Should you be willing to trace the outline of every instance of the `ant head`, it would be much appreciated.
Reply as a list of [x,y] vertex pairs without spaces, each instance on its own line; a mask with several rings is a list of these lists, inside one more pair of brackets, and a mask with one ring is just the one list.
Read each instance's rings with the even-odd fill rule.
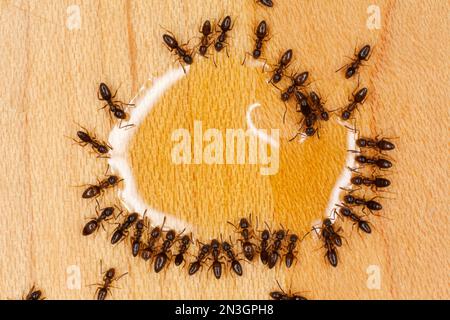
[[278,230],[275,235],[278,240],[283,240],[286,234],[284,230]]
[[325,111],[321,113],[321,118],[323,121],[327,121],[329,120],[329,116],[328,112]]
[[260,51],[262,50],[256,49],[254,51],[253,49],[252,55],[254,59],[258,59],[261,55],[262,52]]
[[229,251],[231,248],[231,246],[229,242],[225,241],[223,242],[222,243],[222,247],[225,251]]
[[298,240],[298,236],[295,234],[291,234],[289,237],[289,241],[292,242],[296,242]]
[[174,240],[176,236],[176,232],[173,230],[169,230],[166,235],[166,239],[172,241]]
[[266,230],[263,230],[261,234],[261,239],[263,240],[267,240],[265,241],[269,240],[270,236],[270,234],[269,230],[265,229]]
[[328,219],[324,219],[323,223],[325,227],[331,227],[332,225],[332,224],[331,220],[327,218]]
[[219,249],[220,245],[219,241],[217,239],[213,239],[212,241],[211,239],[211,247],[214,251],[215,250]]
[[209,20],[207,20],[203,23],[202,27],[201,32],[204,36],[209,36],[207,35],[211,34],[212,30],[211,23]]
[[308,136],[313,136],[316,131],[313,127],[307,127],[305,130],[305,134]]
[[150,236],[152,237],[150,238],[158,238],[160,236],[161,232],[161,231],[160,227],[156,226],[158,227],[154,227],[151,232]]
[[240,228],[246,229],[244,228],[249,228],[249,223],[247,219],[245,218],[241,218],[241,219],[239,223]]
[[189,54],[188,56],[187,54],[183,56],[183,60],[185,63],[189,65],[193,63],[193,59]]
[[114,110],[114,116],[117,118],[122,120],[126,118],[126,114],[125,111],[119,108],[116,108],[116,110]]
[[105,274],[105,277],[111,279],[115,276],[115,269],[113,268],[111,268],[107,270]]
[[112,175],[108,177],[107,180],[110,185],[113,185],[117,183],[119,179],[117,176],[113,175]]
[[97,148],[97,151],[101,154],[103,154],[108,153],[109,149],[107,146],[103,145],[99,145]]
[[191,239],[189,235],[184,235],[181,240],[182,244],[187,245],[191,242]]

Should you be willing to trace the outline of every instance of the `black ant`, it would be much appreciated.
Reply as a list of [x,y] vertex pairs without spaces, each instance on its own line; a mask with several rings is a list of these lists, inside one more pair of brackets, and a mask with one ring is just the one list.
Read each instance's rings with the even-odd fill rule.
[[206,244],[203,244],[200,249],[196,259],[194,262],[190,263],[189,270],[188,272],[191,276],[197,272],[200,268],[203,262],[207,257],[211,249],[210,245]]
[[82,197],[84,199],[96,198],[97,197],[107,189],[116,186],[119,182],[123,181],[118,176],[114,175],[109,175],[108,177],[103,180],[99,181],[97,185],[89,185],[89,187],[83,192]]
[[261,241],[259,249],[260,257],[261,262],[265,265],[268,263],[269,257],[269,250],[268,252],[269,247],[270,233],[268,229],[266,229],[261,232]]
[[360,89],[355,93],[351,94],[353,98],[349,100],[350,102],[345,108],[340,117],[344,120],[348,120],[350,117],[352,113],[357,107],[359,104],[363,104],[365,100],[368,90],[365,86],[364,88]]
[[329,263],[334,267],[336,267],[338,263],[338,259],[336,247],[342,246],[342,239],[339,234],[340,228],[338,230],[334,230],[331,220],[327,218],[323,221],[320,236],[323,239],[325,248],[326,248],[326,252],[325,256],[327,257]]
[[170,251],[169,251],[173,244],[174,244],[176,237],[176,232],[173,230],[169,230],[166,234],[166,238],[163,242],[161,249],[161,251],[155,256],[154,269],[155,272],[158,273],[164,268],[166,264],[169,259],[168,253],[171,255]]
[[[295,95],[297,102],[297,107],[296,111],[302,113],[305,119],[301,122],[304,122],[305,130],[304,134],[309,137],[314,135],[318,130],[314,126],[318,118],[316,114],[309,104],[306,96],[302,92],[298,91],[295,91]],[[303,128],[303,124],[299,130],[299,131],[294,137],[289,140],[290,141],[294,140],[297,136],[301,134],[300,130]]]
[[[118,89],[116,91],[113,96],[108,86],[104,83],[101,83],[99,87],[99,91],[97,93],[98,98],[100,101],[104,101],[108,102],[100,109],[102,109],[108,106],[111,113],[118,119],[122,120],[126,119],[127,115],[123,108],[124,105],[129,106],[134,106],[134,104],[127,104],[117,100],[113,100],[115,97],[117,93]],[[133,125],[128,125],[124,127],[128,127]]]
[[242,266],[240,262],[236,259],[236,255],[234,253],[232,249],[232,245],[229,243],[225,241],[223,242],[222,243],[222,247],[226,254],[229,260],[230,263],[231,261],[231,268],[238,276],[242,276],[243,272]]
[[274,234],[274,239],[272,247],[270,252],[269,255],[268,265],[269,269],[272,269],[276,264],[280,255],[279,250],[281,249],[282,243],[286,236],[286,232],[282,229],[277,231]]
[[206,56],[207,52],[208,49],[211,44],[209,37],[213,32],[212,29],[211,22],[208,20],[206,20],[199,31],[202,35],[199,50],[200,55],[205,56]]
[[294,75],[290,77],[292,81],[292,83],[281,95],[281,100],[285,102],[289,100],[292,94],[301,87],[305,85],[303,84],[307,81],[309,74],[310,73],[306,71],[298,74],[294,74]]
[[369,186],[376,189],[381,188],[385,188],[391,185],[391,181],[385,178],[379,177],[370,178],[359,175],[357,175],[352,177],[350,181],[353,185],[360,186],[362,185]]
[[392,162],[384,158],[377,157],[373,157],[373,158],[362,155],[357,155],[359,156],[355,156],[355,161],[356,161],[361,164],[368,164],[379,168],[380,169],[388,169],[392,167]]
[[359,216],[352,212],[353,211],[349,208],[344,206],[340,206],[340,208],[338,214],[348,218],[352,220],[355,224],[357,224],[359,229],[360,229],[366,233],[370,234],[371,233],[371,229],[370,225],[368,221],[364,220]]
[[115,277],[116,272],[114,268],[110,268],[104,273],[103,278],[103,284],[94,284],[98,286],[95,293],[97,296],[97,300],[105,300],[107,296],[107,294],[111,292],[109,288],[112,288],[112,282],[117,281],[128,273],[128,272],[125,273],[117,277]]
[[210,246],[211,248],[211,253],[213,258],[213,262],[210,267],[211,268],[213,269],[214,276],[219,280],[222,274],[222,268],[223,262],[219,261],[220,257],[220,254],[221,246],[218,240],[217,239],[213,239]]
[[133,257],[136,257],[139,253],[142,246],[142,239],[145,227],[146,227],[145,222],[145,217],[146,211],[145,211],[142,219],[140,219],[136,222],[135,227],[135,231],[133,236],[131,245],[132,253]]
[[361,148],[367,148],[376,149],[379,151],[390,151],[394,149],[395,149],[395,145],[391,142],[387,140],[383,139],[379,140],[377,138],[373,139],[367,138],[360,138],[356,140],[356,142],[357,146]]
[[282,55],[279,61],[277,66],[273,72],[273,75],[269,82],[275,84],[281,81],[283,74],[284,71],[292,60],[293,53],[292,49],[289,49]]
[[118,224],[118,225],[113,234],[111,238],[111,244],[115,244],[122,240],[124,237],[128,235],[128,230],[137,220],[140,214],[136,213],[132,213],[127,216],[122,224]]
[[92,149],[100,156],[107,154],[112,148],[111,146],[106,143],[102,141],[97,140],[96,137],[89,133],[88,130],[82,127],[83,131],[77,131],[77,136],[79,139],[78,141],[74,139],[73,140],[78,144],[83,147],[87,145],[91,145]]
[[370,49],[371,49],[370,45],[366,45],[360,49],[357,55],[355,52],[355,57],[352,62],[352,63],[345,65],[336,71],[337,72],[341,70],[346,67],[347,67],[345,74],[345,77],[348,79],[352,77],[358,70],[363,61],[367,61],[369,58]]
[[[255,247],[254,249],[255,244],[254,244],[249,240],[253,237],[253,233],[250,230],[250,224],[246,218],[241,218],[239,224],[239,228],[241,229],[240,233],[242,237],[242,239],[237,240],[241,243],[243,251],[245,257],[248,261],[252,261],[254,257],[255,251]],[[230,222],[227,222],[230,224],[238,230],[240,230]]]
[[267,7],[273,7],[273,1],[271,0],[256,0],[256,2],[263,5]]
[[329,119],[329,115],[327,111],[326,111],[319,95],[313,91],[310,92],[310,97],[314,108],[318,110],[320,113],[320,118],[324,121],[328,121]]
[[44,300],[45,298],[46,297],[42,297],[42,291],[38,289],[35,288],[35,285],[33,285],[31,289],[29,291],[25,297],[26,298],[21,298],[24,300]]
[[[268,41],[268,39],[264,39],[268,36],[268,29],[267,24],[265,20],[262,20],[258,25],[255,31],[255,33],[256,37],[254,50],[252,51],[251,56],[255,59],[259,59],[261,56],[262,52],[262,48],[264,41]],[[243,65],[244,64],[246,59],[247,55],[251,55],[247,51],[242,64]]]
[[226,16],[219,25],[220,29],[221,29],[220,34],[217,38],[215,42],[214,47],[217,52],[219,52],[225,47],[227,36],[227,32],[232,30],[232,21],[230,16]]
[[157,226],[153,228],[150,232],[150,235],[147,243],[141,253],[141,258],[145,260],[146,261],[150,259],[156,248],[156,244],[159,239],[160,239],[165,222],[166,218],[164,217],[163,223],[161,227]]
[[171,52],[175,50],[177,55],[178,55],[180,64],[182,67],[185,72],[185,70],[183,64],[181,64],[180,60],[182,60],[185,64],[189,65],[193,63],[193,59],[190,53],[189,53],[179,45],[177,41],[173,35],[164,34],[163,36],[163,40]]
[[290,290],[287,294],[285,291],[284,291],[278,281],[276,281],[281,291],[276,291],[270,292],[270,297],[275,300],[306,300],[308,299],[295,293],[293,295]]
[[291,234],[288,239],[287,252],[285,255],[285,263],[287,268],[290,268],[292,265],[294,261],[295,257],[295,249],[297,244],[298,238],[299,237],[295,234]]
[[113,207],[108,207],[101,209],[101,211],[99,215],[98,202],[97,204],[96,210],[97,214],[97,217],[92,219],[88,222],[86,224],[84,227],[82,232],[83,236],[87,236],[92,234],[96,231],[97,231],[100,225],[104,228],[102,223],[109,220],[113,215],[115,208]]
[[350,194],[348,194],[343,197],[345,203],[348,204],[358,206],[363,206],[367,207],[370,211],[377,211],[382,210],[382,205],[376,201],[375,202],[372,198],[371,200],[367,200],[363,198],[356,197]]
[[185,235],[181,238],[180,242],[181,242],[178,253],[175,257],[175,265],[178,266],[182,264],[185,259],[184,260],[184,255],[187,251],[192,241],[190,236],[189,235]]

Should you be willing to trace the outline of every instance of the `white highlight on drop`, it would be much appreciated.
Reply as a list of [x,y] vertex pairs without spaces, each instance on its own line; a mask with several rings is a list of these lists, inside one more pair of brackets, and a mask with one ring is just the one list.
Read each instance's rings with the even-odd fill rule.
[[[162,76],[153,80],[150,89],[144,85],[130,103],[136,106],[128,109],[129,115],[128,121],[123,121],[120,129],[118,124],[110,131],[109,139],[109,143],[113,148],[110,153],[109,164],[111,168],[112,172],[119,174],[124,180],[124,185],[123,189],[119,191],[119,197],[122,203],[129,212],[137,212],[142,215],[147,209],[147,215],[151,218],[152,224],[157,225],[162,224],[165,216],[166,222],[172,228],[179,230],[192,228],[187,223],[174,217],[169,213],[158,211],[145,202],[139,194],[134,176],[128,158],[128,150],[130,141],[137,130],[157,102],[166,91],[186,75],[182,68],[178,68],[169,71]],[[189,71],[189,67],[185,67],[186,73]],[[130,124],[135,125],[131,127],[125,127]]]

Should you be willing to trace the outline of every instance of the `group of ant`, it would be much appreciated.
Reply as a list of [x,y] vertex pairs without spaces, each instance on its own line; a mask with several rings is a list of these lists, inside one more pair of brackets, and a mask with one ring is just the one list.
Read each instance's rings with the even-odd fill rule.
[[[340,188],[345,191],[342,203],[337,205],[333,213],[333,218],[339,217],[350,221],[366,234],[370,234],[372,231],[371,223],[364,217],[370,214],[378,215],[378,212],[383,208],[382,204],[374,200],[378,197],[369,198],[354,195],[353,192],[360,190],[363,187],[369,187],[373,191],[379,191],[385,189],[391,185],[391,180],[378,175],[370,176],[362,175],[357,169],[348,168],[356,173],[350,178],[350,183],[355,189]],[[340,234],[342,228],[335,228],[331,220],[327,218],[323,222],[319,235],[324,244],[327,259],[331,266],[336,267],[338,263],[338,259],[337,248],[342,246],[342,238]],[[395,145],[390,141],[386,139],[357,138],[356,145],[361,149],[371,149],[377,153],[381,153],[395,149]],[[363,166],[368,165],[372,167],[376,170],[384,170],[392,167],[392,162],[389,160],[380,156],[368,156],[363,154],[355,156],[355,161]],[[356,208],[361,208],[364,215],[355,213]],[[361,151],[349,150],[352,152],[359,152]]]

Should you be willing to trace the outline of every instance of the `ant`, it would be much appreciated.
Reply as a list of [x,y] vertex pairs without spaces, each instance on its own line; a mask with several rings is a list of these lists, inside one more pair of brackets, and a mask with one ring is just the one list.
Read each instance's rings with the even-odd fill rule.
[[273,72],[273,75],[269,82],[275,84],[281,81],[283,74],[284,71],[292,60],[293,53],[292,49],[289,49],[282,55],[279,61],[277,66]]
[[314,108],[316,108],[320,113],[320,118],[324,121],[328,121],[329,119],[329,115],[327,111],[325,110],[324,105],[319,95],[313,91],[310,92],[310,97]]
[[118,177],[119,176],[113,175],[109,175],[105,180],[99,181],[97,185],[89,185],[89,187],[83,192],[82,197],[84,199],[96,198],[97,197],[107,189],[115,186],[120,182],[123,180]]
[[310,73],[306,71],[299,74],[294,74],[294,75],[290,77],[292,81],[292,83],[281,95],[281,100],[285,102],[289,100],[292,94],[301,87],[305,85],[304,84],[308,78],[309,74]]
[[238,276],[242,276],[243,272],[242,266],[240,262],[236,259],[236,255],[234,253],[232,249],[232,245],[229,243],[225,241],[226,242],[222,242],[222,248],[225,252],[229,260],[230,263],[231,261],[231,268]]
[[338,230],[334,230],[331,220],[327,218],[323,221],[320,236],[325,243],[326,252],[325,256],[327,257],[329,263],[334,267],[336,267],[338,263],[338,259],[336,247],[342,247],[342,239],[339,234],[340,228]]
[[136,222],[135,227],[135,232],[133,237],[132,238],[131,249],[132,247],[132,253],[133,257],[135,257],[139,254],[142,244],[142,238],[145,227],[146,227],[145,222],[145,215],[147,211],[145,211],[142,219],[140,219]]
[[[314,125],[317,120],[317,116],[316,114],[309,104],[307,98],[303,93],[299,91],[295,91],[295,96],[298,103],[296,112],[300,112],[303,114],[304,118],[305,126],[305,132],[304,132],[306,136],[313,136],[317,131]],[[299,131],[293,138],[292,137],[289,141],[293,140],[300,134],[300,129]],[[300,128],[301,129],[303,126],[303,124]]]
[[270,233],[268,229],[266,229],[261,232],[261,241],[259,250],[260,252],[260,258],[261,262],[265,265],[268,263],[269,255],[268,249],[269,247]]
[[194,274],[200,269],[201,265],[208,255],[211,249],[210,245],[206,244],[203,244],[200,249],[198,254],[196,260],[190,264],[188,273],[192,276]]
[[190,53],[189,53],[179,45],[177,41],[173,35],[164,34],[163,36],[163,40],[164,42],[167,46],[170,52],[172,52],[175,50],[177,55],[179,56],[178,60],[184,71],[186,74],[183,64],[181,64],[180,60],[182,60],[185,64],[189,65],[193,63],[193,59]]
[[190,236],[186,235],[184,235],[181,239],[181,244],[179,248],[178,254],[175,257],[175,265],[178,266],[185,260],[184,257],[184,255],[187,251],[192,241]]
[[289,293],[286,293],[282,288],[278,281],[276,281],[281,291],[276,291],[270,292],[270,297],[275,300],[306,300],[308,299],[295,293],[293,295],[290,290]]
[[[239,228],[241,229],[240,233],[242,237],[242,239],[237,240],[241,243],[245,258],[249,261],[252,261],[254,257],[255,251],[254,244],[249,240],[254,237],[253,236],[253,235],[249,228],[250,228],[250,224],[246,218],[241,218],[239,224]],[[238,230],[240,230],[230,222],[227,222],[230,224]]]
[[[111,292],[109,288],[112,288],[112,282],[117,281],[124,276],[128,274],[128,272],[125,273],[117,277],[115,277],[116,272],[114,268],[110,268],[104,273],[103,278],[103,284],[94,284],[98,286],[96,290],[97,300],[105,300],[107,296],[107,294]],[[101,270],[102,268],[102,263],[101,265]],[[102,270],[101,273],[103,274]]]
[[359,198],[354,196],[350,194],[348,194],[344,196],[344,202],[347,204],[351,204],[357,206],[363,206],[367,207],[370,211],[378,211],[382,209],[382,205],[372,199],[373,200],[367,200],[363,198]]
[[383,139],[379,140],[377,138],[373,139],[367,138],[360,138],[356,140],[356,142],[357,146],[361,148],[369,148],[376,149],[381,152],[382,151],[390,151],[394,149],[395,149],[395,145],[391,142],[387,140]]
[[273,1],[271,0],[256,0],[256,2],[263,5],[267,7],[273,7]]
[[173,230],[169,230],[166,234],[166,238],[163,242],[161,249],[161,251],[155,256],[154,269],[155,272],[158,273],[164,268],[166,264],[169,259],[168,254],[170,249],[174,243],[174,242],[176,238],[176,232]]
[[358,104],[363,104],[365,100],[368,90],[365,86],[364,88],[360,89],[355,93],[351,93],[353,98],[349,100],[350,102],[345,108],[340,117],[344,120],[348,120],[350,117],[353,111],[357,108]]
[[87,145],[91,145],[92,149],[100,156],[107,154],[112,148],[111,146],[106,143],[102,141],[97,140],[94,136],[89,133],[88,130],[83,127],[81,128],[85,131],[77,131],[77,136],[79,139],[78,141],[74,139],[73,140],[78,144],[83,147]]
[[[100,101],[104,101],[108,102],[100,109],[103,109],[109,105],[109,111],[118,119],[122,120],[126,119],[127,115],[123,108],[124,105],[129,106],[134,106],[134,104],[127,104],[117,100],[113,100],[118,92],[118,88],[113,96],[108,86],[104,83],[100,83],[99,89],[97,93],[97,96]],[[124,127],[132,126],[133,125],[128,125]],[[120,126],[120,128],[125,128],[123,127]]]
[[140,214],[136,213],[132,213],[128,215],[123,223],[118,225],[113,234],[111,238],[111,244],[114,244],[113,245],[117,243],[123,239],[123,237],[128,235],[128,230],[137,220]]
[[210,20],[206,20],[199,31],[202,35],[199,50],[200,55],[205,56],[206,56],[207,52],[208,49],[211,44],[209,37],[213,32],[212,29]]
[[222,268],[223,262],[219,262],[220,256],[220,251],[221,247],[219,242],[217,239],[213,239],[210,246],[211,248],[211,253],[214,261],[213,262],[210,267],[211,268],[213,269],[214,276],[219,280],[222,274]]
[[367,164],[375,166],[379,168],[380,169],[388,169],[392,167],[392,162],[384,158],[380,158],[373,157],[373,158],[362,155],[360,155],[355,157],[355,161],[356,161],[361,164]]
[[355,222],[354,223],[358,225],[358,228],[365,232],[369,234],[371,233],[371,229],[370,225],[368,221],[364,220],[359,216],[352,212],[353,211],[349,208],[344,206],[341,206],[339,210],[338,214],[348,218]]
[[100,224],[104,229],[102,222],[110,220],[111,216],[113,216],[113,215],[115,208],[113,207],[108,207],[101,209],[101,213],[99,215],[99,211],[98,207],[99,205],[97,201],[96,211],[97,213],[97,217],[90,220],[84,227],[82,232],[83,236],[87,236],[92,234],[96,231],[98,230]]
[[360,185],[370,186],[375,189],[388,187],[392,183],[388,179],[380,177],[374,177],[373,179],[359,175],[355,176],[353,176],[350,181],[353,185],[362,186]]
[[290,268],[292,265],[295,258],[295,254],[296,252],[294,251],[296,247],[298,239],[298,237],[296,234],[292,234],[289,236],[287,250],[288,251],[285,255],[285,263],[287,268]]
[[44,300],[45,298],[46,297],[42,297],[42,291],[38,289],[35,288],[35,285],[33,285],[31,289],[30,289],[28,293],[25,297],[26,298],[22,298],[22,300]]
[[[261,56],[262,52],[262,48],[264,41],[268,41],[268,39],[264,39],[268,36],[268,29],[267,24],[265,20],[262,20],[258,25],[255,31],[255,33],[256,37],[254,50],[252,51],[251,56],[255,59],[259,59]],[[242,63],[242,65],[244,65],[247,55],[251,55],[247,51],[246,54]]]
[[359,50],[358,54],[354,54],[356,58],[353,59],[352,63],[346,65],[335,71],[337,72],[341,70],[346,67],[347,67],[345,74],[345,78],[347,79],[351,78],[354,74],[356,74],[359,68],[362,64],[362,61],[367,61],[369,58],[370,49],[371,49],[370,45],[365,45]]
[[279,251],[281,247],[282,243],[286,236],[286,232],[282,229],[275,232],[274,235],[275,240],[274,240],[271,252],[270,251],[269,256],[268,265],[269,269],[272,269],[276,264],[280,255]]
[[155,250],[155,247],[157,242],[161,236],[163,227],[164,227],[165,222],[166,218],[164,217],[163,223],[161,227],[157,226],[152,229],[150,233],[150,236],[148,240],[147,244],[141,253],[141,258],[145,260],[146,261],[150,259],[152,255]]
[[227,36],[227,32],[232,30],[232,21],[230,16],[226,16],[219,25],[220,29],[221,29],[220,34],[216,40],[214,45],[215,51],[219,52],[225,47]]

